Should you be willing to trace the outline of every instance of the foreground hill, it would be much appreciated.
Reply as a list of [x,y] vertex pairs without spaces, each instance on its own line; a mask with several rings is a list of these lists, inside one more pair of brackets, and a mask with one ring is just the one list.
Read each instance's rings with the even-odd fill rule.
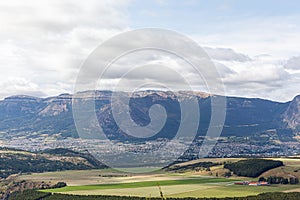
[[12,174],[25,173],[32,173],[56,171],[71,170],[79,170],[94,169],[105,168],[105,166],[88,154],[84,154],[65,149],[57,149],[36,153],[18,150],[8,149],[0,149],[0,178],[6,178]]
[[[37,137],[42,134],[52,135],[56,134],[63,137],[78,137],[73,118],[72,109],[72,95],[68,94],[63,94],[58,96],[46,98],[40,98],[25,96],[13,96],[0,101],[0,131],[3,138],[12,138],[16,136]],[[227,97],[227,111],[225,124],[222,132],[222,136],[250,136],[266,134],[278,140],[285,141],[291,141],[298,134],[300,126],[299,116],[300,114],[300,97],[298,96],[293,101],[284,103],[277,102],[261,99],[256,99],[232,97]],[[188,101],[192,95],[198,99],[201,115],[201,119],[199,123],[198,136],[205,135],[210,121],[211,113],[211,99],[221,97],[202,93],[195,93],[182,91],[177,93],[157,91],[141,91],[134,94],[131,98],[130,102],[131,108],[130,113],[133,119],[136,123],[144,126],[150,122],[149,113],[149,109],[152,105],[157,103],[162,105],[166,108],[168,116],[167,122],[161,131],[150,139],[153,139],[161,137],[172,138],[177,131],[180,123],[180,109],[177,97],[184,101]],[[112,116],[110,101],[111,91],[97,91],[95,95],[97,115],[99,122],[103,129],[106,135],[112,139],[127,140],[131,140],[135,139],[122,131],[116,124]],[[87,102],[93,101],[93,92],[82,92],[80,101]],[[120,92],[115,96],[128,95],[127,93]],[[94,127],[94,122],[87,122],[89,127]]]
[[224,168],[226,168],[233,172],[235,174],[239,176],[252,177],[257,177],[262,174],[262,173],[267,171],[284,165],[282,161],[278,161],[261,159],[248,159],[246,160],[241,160],[237,162],[233,163],[229,163],[224,165]]

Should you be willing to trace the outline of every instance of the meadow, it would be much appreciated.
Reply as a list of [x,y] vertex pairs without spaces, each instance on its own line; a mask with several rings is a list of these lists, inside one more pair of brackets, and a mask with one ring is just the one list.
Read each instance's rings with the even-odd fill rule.
[[[227,178],[220,176],[216,178],[215,173],[219,172],[220,175],[223,170],[221,165],[212,167],[210,171],[203,170],[197,171],[188,171],[181,173],[173,172],[157,171],[153,173],[145,174],[124,173],[113,169],[91,170],[81,170],[73,171],[53,172],[25,175],[20,176],[19,179],[35,181],[41,181],[41,180],[54,182],[63,181],[67,182],[68,186],[63,188],[40,191],[46,192],[66,194],[87,195],[106,195],[129,196],[152,197],[160,197],[160,188],[165,197],[242,197],[251,195],[255,195],[267,192],[277,192],[300,191],[300,185],[283,185],[261,186],[247,186],[233,185],[236,180],[249,180],[257,181],[257,178],[250,178],[234,176]],[[300,167],[300,159],[286,158],[277,158],[277,160],[282,160],[286,166],[276,168],[264,173],[264,176],[282,173],[285,175],[293,174],[298,175]],[[217,163],[230,162],[237,162],[239,159],[210,159],[208,160]],[[203,159],[197,161],[203,161]]]
[[129,183],[111,184],[96,185],[76,186],[71,186],[63,188],[57,189],[48,190],[44,190],[44,192],[50,192],[66,194],[87,195],[110,195],[152,197],[160,197],[160,187],[165,197],[239,197],[252,195],[256,195],[261,193],[270,192],[276,192],[290,190],[299,188],[299,186],[284,185],[276,186],[267,186],[269,187],[261,186],[242,186],[234,185],[232,181],[234,181],[233,179],[217,178],[197,178],[193,179],[181,180],[155,181],[150,181]]

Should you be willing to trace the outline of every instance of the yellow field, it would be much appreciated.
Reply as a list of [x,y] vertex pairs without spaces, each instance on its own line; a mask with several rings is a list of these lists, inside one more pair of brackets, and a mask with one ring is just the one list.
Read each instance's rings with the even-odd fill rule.
[[[68,194],[87,195],[85,194],[96,195],[109,195],[130,196],[141,196],[152,197],[156,197],[160,196],[159,189],[158,187],[142,187],[138,188],[129,188],[113,189],[95,190],[85,191],[81,191],[63,192],[63,193]],[[217,187],[213,185],[200,185],[192,184],[190,185],[183,185],[177,186],[179,185],[169,186],[161,186],[161,188],[165,196],[176,196],[176,194],[181,195],[179,194],[200,190],[208,190],[206,189]]]

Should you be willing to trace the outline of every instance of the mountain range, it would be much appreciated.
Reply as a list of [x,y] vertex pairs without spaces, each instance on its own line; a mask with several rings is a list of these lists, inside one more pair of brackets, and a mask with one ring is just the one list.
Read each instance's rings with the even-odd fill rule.
[[[67,94],[60,94],[62,95],[45,98],[40,98],[22,95],[8,97],[0,102],[0,133],[7,138],[11,138],[22,135],[31,138],[38,137],[41,135],[55,135],[59,137],[78,137],[72,111],[72,99],[75,95]],[[297,137],[300,130],[300,96],[296,96],[293,100],[285,103],[256,98],[226,97],[227,102],[226,117],[221,136],[228,137],[232,136],[239,137],[252,137],[266,135],[281,141],[293,141]],[[200,92],[182,91],[174,92],[164,91],[148,90],[146,91],[139,91],[131,95],[125,92],[117,92],[113,94],[118,97],[126,95],[130,97],[130,116],[138,125],[145,126],[150,123],[149,108],[155,104],[159,104],[165,107],[168,117],[164,126],[160,132],[147,139],[168,138],[172,138],[179,128],[180,122],[180,106],[178,100],[187,101],[192,97],[197,98],[200,112],[199,127],[197,133],[198,136],[205,136],[211,119],[211,102],[212,98],[221,98],[220,96]],[[123,140],[135,140],[136,138],[122,131],[112,116],[111,99],[112,91],[86,91],[80,93],[80,101],[86,102],[95,101],[95,108],[98,121],[104,132],[110,139]],[[91,130],[94,126],[92,121],[87,121]]]

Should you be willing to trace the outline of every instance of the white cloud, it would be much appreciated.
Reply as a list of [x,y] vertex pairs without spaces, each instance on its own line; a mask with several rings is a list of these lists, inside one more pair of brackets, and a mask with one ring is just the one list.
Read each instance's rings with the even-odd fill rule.
[[231,61],[246,62],[251,60],[248,56],[241,53],[237,53],[233,50],[229,48],[215,48],[205,47],[204,49],[211,58],[215,60]]
[[0,95],[4,97],[12,94],[13,93],[30,95],[34,96],[39,95],[46,95],[40,91],[38,85],[27,80],[21,77],[10,77],[0,83],[0,88],[5,88],[5,90],[1,90],[0,93]]
[[[0,72],[0,83],[2,91],[8,91],[6,87],[6,83],[15,80],[7,78],[14,76],[17,81],[19,76],[38,87],[33,88],[29,87],[28,88],[10,89],[9,92],[0,93],[0,98],[10,95],[14,95],[20,93],[28,93],[31,88],[35,94],[44,95],[54,95],[66,90],[71,90],[78,70],[83,61],[90,52],[101,42],[115,34],[127,29],[127,18],[126,7],[130,1],[105,0],[101,1],[93,0],[82,1],[76,0],[43,0],[39,1],[31,0],[26,0],[22,1],[12,0],[12,1],[0,1]],[[57,88],[58,85],[63,86],[63,88]],[[40,90],[39,94],[34,91]]]
[[[229,73],[225,76],[222,77],[226,88],[226,93],[231,96],[238,96],[249,97],[264,98],[273,100],[284,101],[288,101],[292,99],[298,92],[293,85],[295,82],[295,76],[285,69],[281,59],[277,59],[271,56],[263,55],[262,55],[251,58],[251,61],[246,62],[226,61],[218,61],[235,73]],[[293,88],[293,91],[290,89]]]
[[234,59],[234,55],[229,55],[222,59],[223,54],[219,55],[214,52],[216,61],[224,65],[234,72],[223,78],[226,88],[226,94],[233,96],[239,96],[265,98],[273,100],[284,101],[291,100],[295,95],[299,94],[299,89],[296,87],[300,85],[299,76],[296,74],[300,72],[299,63],[300,26],[299,21],[300,16],[270,16],[265,18],[252,16],[247,18],[236,19],[218,26],[214,30],[205,35],[200,33],[192,36],[198,43],[215,49],[222,48],[228,48],[232,49],[239,54],[246,55],[252,60],[242,62],[237,59]]
[[[39,96],[54,95],[64,92],[72,92],[73,84],[80,66],[92,50],[97,47],[99,43],[122,31],[130,29],[127,8],[129,1],[107,0],[41,0],[37,1],[33,0],[12,0],[8,1],[0,1],[0,98],[17,94],[30,94]],[[205,49],[214,62],[224,82],[228,95],[266,98],[283,101],[289,100],[299,92],[300,77],[299,73],[300,59],[299,55],[300,33],[299,16],[272,17],[263,19],[253,17],[219,25],[214,31],[209,31],[207,35],[195,34],[191,37],[201,44],[207,46]],[[198,76],[177,60],[169,57],[157,57],[152,54],[137,64],[163,65],[175,68],[194,85],[196,89],[202,90],[201,84],[203,83]],[[129,68],[112,68],[107,77],[103,82],[105,87],[111,87],[117,83],[119,76]],[[147,77],[152,81],[169,82],[180,88],[176,83],[177,77],[173,74],[163,70],[156,77]],[[127,78],[132,80],[132,86],[144,81],[141,77],[146,78],[151,71],[142,70],[134,72]],[[139,42],[133,38],[130,42]]]
[[293,57],[288,60],[287,61],[285,65],[283,66],[287,69],[298,70],[300,70],[300,56],[296,56],[298,57]]
[[[164,52],[153,50],[142,50],[121,58],[118,60],[106,70],[98,84],[98,89],[111,89],[131,91],[135,90],[137,88],[142,87],[148,88],[150,84],[156,89],[163,89],[168,88],[171,90],[182,89],[189,90],[192,88],[199,90],[206,89],[205,85],[205,81],[201,79],[201,77],[190,64],[174,55]],[[93,75],[86,75],[87,77],[95,75],[93,71],[88,71],[89,74],[93,72]],[[155,42],[161,42],[163,41],[155,40]]]
[[245,17],[222,23],[215,27],[206,34],[198,33],[191,35],[199,44],[211,47],[228,48],[234,49],[236,51],[246,53],[248,56],[253,57],[260,54],[271,54],[275,58],[286,59],[294,55],[299,55],[299,46],[300,40],[299,36],[300,32],[299,14],[294,16],[271,16],[263,18],[261,16],[257,17],[253,16],[246,18]]

